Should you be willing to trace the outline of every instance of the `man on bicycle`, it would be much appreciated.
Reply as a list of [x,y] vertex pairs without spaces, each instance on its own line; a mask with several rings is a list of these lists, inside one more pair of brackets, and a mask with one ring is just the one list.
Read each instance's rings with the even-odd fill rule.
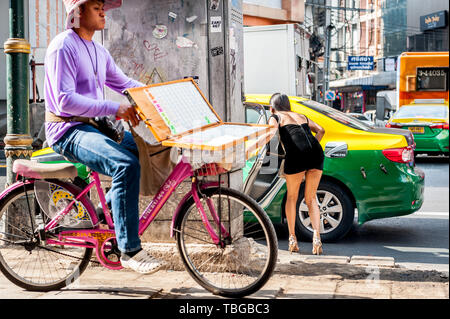
[[104,85],[119,93],[128,88],[144,86],[143,84],[129,78],[117,67],[110,54],[103,46],[91,40],[95,32],[105,28],[105,10],[120,7],[122,0],[64,0],[67,13],[66,30],[55,37],[48,47],[45,59],[45,100],[47,114],[51,112],[50,120],[45,123],[47,141],[56,152],[65,156],[70,160],[79,162],[100,173],[112,177],[112,186],[107,195],[112,210],[118,247],[121,252],[121,266],[143,273],[151,273],[156,271],[164,264],[142,249],[138,234],[139,214],[138,210],[140,170],[137,147],[130,133],[126,132],[120,144],[103,134],[91,125],[69,120],[72,116],[95,117],[114,115],[136,126],[140,122],[133,107],[129,104],[121,104],[103,99],[103,89]]

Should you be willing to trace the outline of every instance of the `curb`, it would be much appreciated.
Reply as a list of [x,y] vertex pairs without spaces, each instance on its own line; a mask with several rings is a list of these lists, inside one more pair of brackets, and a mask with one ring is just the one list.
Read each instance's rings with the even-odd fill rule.
[[[310,265],[315,264],[319,265],[332,264],[335,266],[344,265],[367,267],[398,268],[393,257],[361,256],[357,255],[353,256],[314,255],[290,254],[288,251],[282,250],[278,250],[278,254],[277,267],[280,267],[304,263]],[[185,269],[179,253],[175,243],[143,243],[143,248],[147,250],[150,255],[168,262],[164,269],[178,271]]]
[[[402,264],[396,264],[394,257],[372,256],[364,256],[358,255],[348,256],[320,255],[292,254],[285,250],[279,250],[275,272],[294,275],[301,275],[303,271],[309,272],[323,269],[329,272],[332,270],[339,272],[365,272],[370,271],[370,268],[379,268],[385,271],[414,271],[419,272],[423,271],[431,273],[439,274],[440,278],[445,279],[449,279],[449,272],[429,269],[423,269],[423,267],[409,267]],[[165,261],[166,265],[161,269],[172,271],[184,271],[185,267],[177,248],[176,243],[143,243],[142,246],[146,250],[154,257]],[[88,267],[103,267],[97,262],[91,262]],[[197,258],[202,258],[202,250],[201,248],[195,252]],[[94,256],[92,261],[97,261]]]
[[[398,268],[393,257],[363,256],[356,255],[352,256],[317,255],[311,255],[291,254],[287,251],[283,250],[278,250],[278,263],[292,264],[298,261],[309,263],[322,263],[345,264],[349,264],[355,266],[372,266],[392,268]],[[177,255],[181,263],[181,260],[175,243],[143,243],[144,248],[152,255],[158,258],[161,258],[166,260],[170,259],[174,259],[174,255]]]
[[356,256],[352,256],[349,263],[352,265],[382,267],[397,268],[394,257],[388,257],[366,256],[360,256],[354,255]]

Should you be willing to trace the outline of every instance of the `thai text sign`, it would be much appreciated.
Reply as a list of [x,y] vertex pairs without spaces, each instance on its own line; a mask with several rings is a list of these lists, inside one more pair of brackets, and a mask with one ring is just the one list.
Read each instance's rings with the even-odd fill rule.
[[347,69],[350,70],[373,70],[374,68],[374,57],[372,56],[349,56],[348,59],[348,64]]
[[437,28],[446,27],[447,25],[447,11],[441,11],[434,13],[423,16],[420,17],[420,30],[423,31]]

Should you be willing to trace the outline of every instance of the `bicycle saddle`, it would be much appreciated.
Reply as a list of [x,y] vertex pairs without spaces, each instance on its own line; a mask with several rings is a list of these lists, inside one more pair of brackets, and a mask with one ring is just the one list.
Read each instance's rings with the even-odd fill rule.
[[25,177],[39,179],[49,179],[53,178],[58,179],[62,179],[69,178],[74,179],[78,175],[76,167],[70,163],[65,163],[49,164],[39,163],[29,160],[19,159],[14,161],[12,170],[13,172]]

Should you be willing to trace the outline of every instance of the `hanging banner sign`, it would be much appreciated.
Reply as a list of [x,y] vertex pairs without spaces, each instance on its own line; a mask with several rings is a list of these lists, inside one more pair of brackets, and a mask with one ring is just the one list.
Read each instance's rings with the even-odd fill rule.
[[372,56],[348,56],[348,61],[347,70],[373,70],[374,68],[374,57]]

